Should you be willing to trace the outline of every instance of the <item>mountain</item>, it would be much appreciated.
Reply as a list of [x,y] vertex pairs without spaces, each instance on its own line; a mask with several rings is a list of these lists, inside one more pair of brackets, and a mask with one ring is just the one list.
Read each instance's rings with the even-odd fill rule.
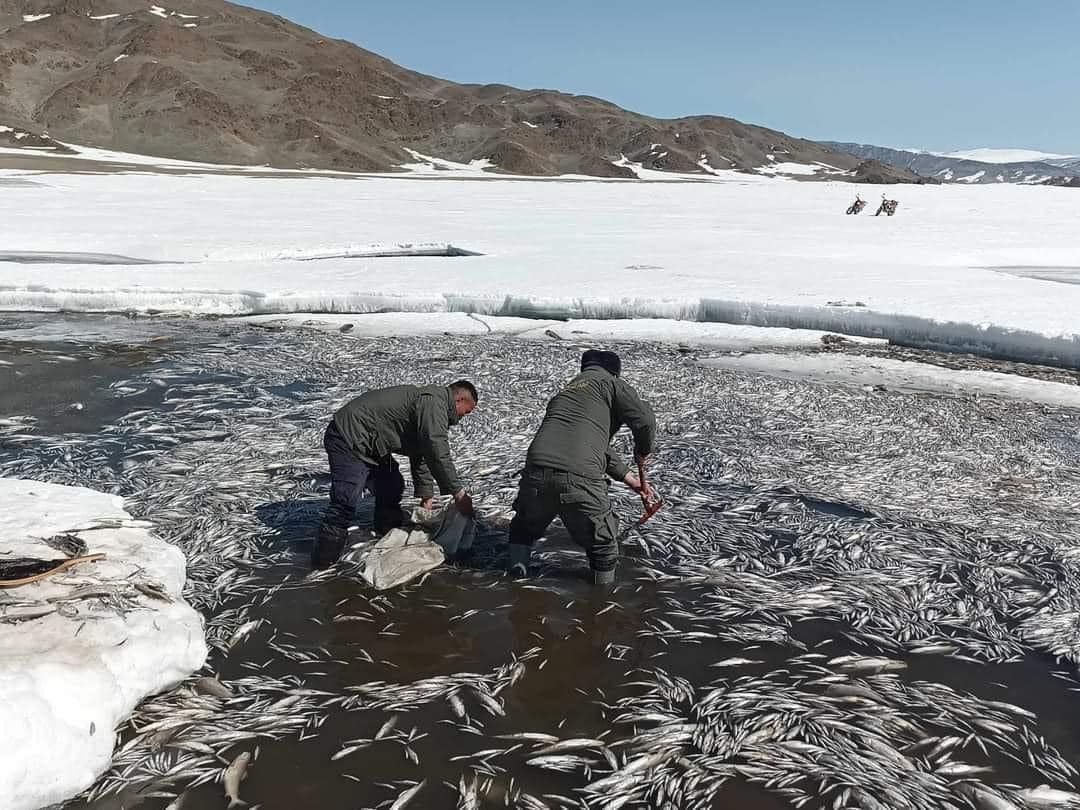
[[[498,85],[463,85],[414,72],[350,43],[329,38],[268,13],[216,0],[184,0],[177,6],[142,5],[129,0],[0,0],[0,125],[38,137],[141,154],[209,162],[385,172],[428,155],[457,162],[487,161],[494,171],[531,175],[580,174],[628,178],[649,169],[703,174],[728,169],[819,179],[860,180],[868,176],[862,160],[807,140],[722,117],[702,115],[664,121],[625,110],[603,99]],[[886,168],[890,181],[918,182],[914,173]],[[27,135],[16,142],[10,137],[1,146],[31,146]]]
[[822,145],[865,159],[873,159],[891,166],[945,182],[958,182],[984,184],[1001,182],[1031,184],[1075,185],[1066,181],[1080,176],[1080,159],[1066,156],[1049,156],[1045,159],[1003,162],[992,162],[971,159],[970,155],[1000,158],[1015,157],[1016,150],[976,150],[972,152],[947,155],[894,149],[870,145],[827,141]]

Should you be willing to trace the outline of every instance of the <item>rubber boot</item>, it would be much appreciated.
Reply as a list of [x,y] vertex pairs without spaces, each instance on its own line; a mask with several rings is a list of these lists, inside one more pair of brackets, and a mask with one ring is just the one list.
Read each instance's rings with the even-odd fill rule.
[[321,526],[311,550],[311,563],[313,568],[320,569],[328,568],[337,562],[343,552],[348,536],[348,530],[347,525],[335,520],[333,515],[328,515]]
[[373,527],[376,537],[383,537],[393,529],[402,527],[405,517],[400,506],[395,504],[388,506],[377,506],[374,513],[373,520]]
[[593,583],[596,585],[610,585],[614,583],[615,579],[615,569],[605,570],[606,571],[593,570]]
[[510,576],[520,579],[528,577],[528,567],[531,556],[531,547],[527,545],[512,543],[509,546],[509,563],[507,571]]

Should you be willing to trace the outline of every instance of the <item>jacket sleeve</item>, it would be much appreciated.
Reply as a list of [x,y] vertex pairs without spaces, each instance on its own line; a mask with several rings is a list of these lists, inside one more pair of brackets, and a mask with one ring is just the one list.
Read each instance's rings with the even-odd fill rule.
[[636,454],[647,455],[653,452],[657,428],[655,416],[650,406],[640,398],[636,391],[629,385],[621,380],[616,380],[615,391],[615,409],[617,418],[629,427],[633,435]]
[[429,395],[422,395],[417,402],[417,431],[419,446],[425,464],[444,495],[452,494],[462,488],[458,474],[452,461],[447,434],[449,425],[447,406],[436,397]]
[[606,474],[615,481],[623,481],[626,475],[630,470],[629,466],[617,456],[615,452],[609,447],[606,452]]
[[411,476],[414,488],[414,493],[416,497],[422,500],[434,496],[434,483],[432,475],[423,456],[409,457]]

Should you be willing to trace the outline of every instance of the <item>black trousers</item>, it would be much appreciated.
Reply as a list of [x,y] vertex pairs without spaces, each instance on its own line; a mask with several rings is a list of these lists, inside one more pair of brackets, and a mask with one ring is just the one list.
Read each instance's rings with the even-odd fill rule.
[[375,499],[374,530],[380,535],[401,524],[400,503],[406,486],[398,464],[390,455],[376,465],[372,465],[356,456],[343,435],[332,420],[324,435],[324,447],[327,453],[331,475],[330,505],[323,523],[338,528],[347,528],[360,502],[368,492],[373,492]]

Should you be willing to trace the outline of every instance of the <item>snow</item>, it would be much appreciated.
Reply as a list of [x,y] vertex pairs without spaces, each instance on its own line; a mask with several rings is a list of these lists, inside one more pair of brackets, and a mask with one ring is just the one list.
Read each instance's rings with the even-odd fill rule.
[[528,121],[524,121],[520,122],[522,123],[526,126],[534,129],[539,128],[539,125],[532,123]]
[[169,15],[165,9],[159,6],[154,5],[150,7],[149,11],[150,13],[163,18],[168,18]]
[[115,63],[127,58],[128,54],[121,54],[114,58],[113,62]]
[[[57,612],[16,623],[0,623],[0,729],[0,781],[7,810],[28,810],[61,801],[88,787],[109,765],[114,741],[113,731],[143,697],[174,686],[203,665],[206,655],[202,619],[180,596],[185,577],[185,561],[180,551],[150,534],[143,522],[131,521],[118,497],[88,490],[17,479],[0,479],[0,549],[18,556],[63,557],[37,540],[77,529],[92,553],[105,553],[104,561],[83,564],[39,583],[0,591],[0,618],[57,606],[48,599],[68,597],[76,587],[88,584],[126,587],[136,582],[156,583],[173,598],[170,603],[139,595],[139,609],[119,613],[97,607],[98,600],[89,599],[65,603],[78,612],[70,619]],[[93,528],[100,523],[119,528]],[[25,608],[11,602],[30,602]]]
[[645,169],[642,162],[634,162],[623,155],[617,160],[611,161],[614,166],[630,168],[639,180],[670,182],[708,183],[713,182],[727,182],[746,183],[755,181],[755,176],[730,171],[714,170],[711,177],[697,173],[685,173],[652,169]]
[[910,392],[944,394],[958,396],[985,395],[1080,409],[1080,386],[1019,376],[1011,374],[976,370],[956,370],[929,364],[877,357],[845,354],[801,354],[755,353],[745,355],[703,359],[702,365],[824,382],[857,385],[865,387],[877,385]]
[[[23,264],[0,261],[0,309],[157,310],[239,315],[251,313],[407,311],[588,319],[658,318],[830,331],[923,345],[974,348],[1080,365],[1080,286],[999,273],[994,267],[1080,267],[1075,223],[1080,216],[1080,196],[1069,190],[1014,185],[857,187],[728,173],[732,181],[673,182],[510,180],[476,170],[468,178],[443,180],[405,175],[357,178],[134,174],[52,174],[47,186],[4,188],[7,234],[3,249],[116,254],[177,265]],[[463,257],[350,258],[380,246],[453,244],[484,255]],[[843,212],[856,191],[871,199],[884,191],[902,201],[897,217],[844,217]]]
[[932,153],[944,157],[956,158],[996,164],[1041,161],[1055,159],[1067,159],[1074,156],[1043,152],[1038,150],[1022,149],[1005,149],[979,148],[970,150],[964,150],[946,153]]
[[974,183],[986,175],[986,170],[981,170],[971,175],[968,175],[963,177],[957,178],[958,182]]
[[[413,312],[363,313],[298,313],[244,316],[242,322],[268,325],[300,327],[329,332],[340,332],[344,327],[346,336],[358,338],[447,334],[456,335],[499,334],[546,340],[661,341],[719,349],[745,351],[762,348],[819,348],[826,333],[821,331],[665,320],[661,319],[587,320],[573,319],[566,321],[479,315],[456,312],[417,313]],[[37,340],[55,339],[53,331],[45,331]],[[881,340],[858,338],[859,343],[885,343]],[[0,339],[10,334],[0,329]]]
[[402,164],[398,167],[413,174],[460,175],[470,176],[483,173],[485,169],[495,167],[489,159],[475,159],[466,164],[425,155],[409,148],[404,149],[415,159],[415,163]]
[[115,18],[121,16],[120,14],[116,13],[111,14],[97,15],[88,15],[90,19],[95,20],[105,20]]
[[0,133],[7,132],[13,132],[14,130],[13,128],[8,126],[0,125]]
[[185,28],[194,28],[198,27],[198,25],[194,23],[187,23],[183,24],[184,29]]
[[35,15],[29,14],[22,15],[23,22],[34,22],[42,20],[53,16],[49,13]]
[[[754,170],[764,174],[809,175],[813,175],[822,169],[823,165],[813,164],[803,164],[792,162],[774,162],[768,166],[758,167]],[[768,157],[772,160],[774,156],[770,155]]]

